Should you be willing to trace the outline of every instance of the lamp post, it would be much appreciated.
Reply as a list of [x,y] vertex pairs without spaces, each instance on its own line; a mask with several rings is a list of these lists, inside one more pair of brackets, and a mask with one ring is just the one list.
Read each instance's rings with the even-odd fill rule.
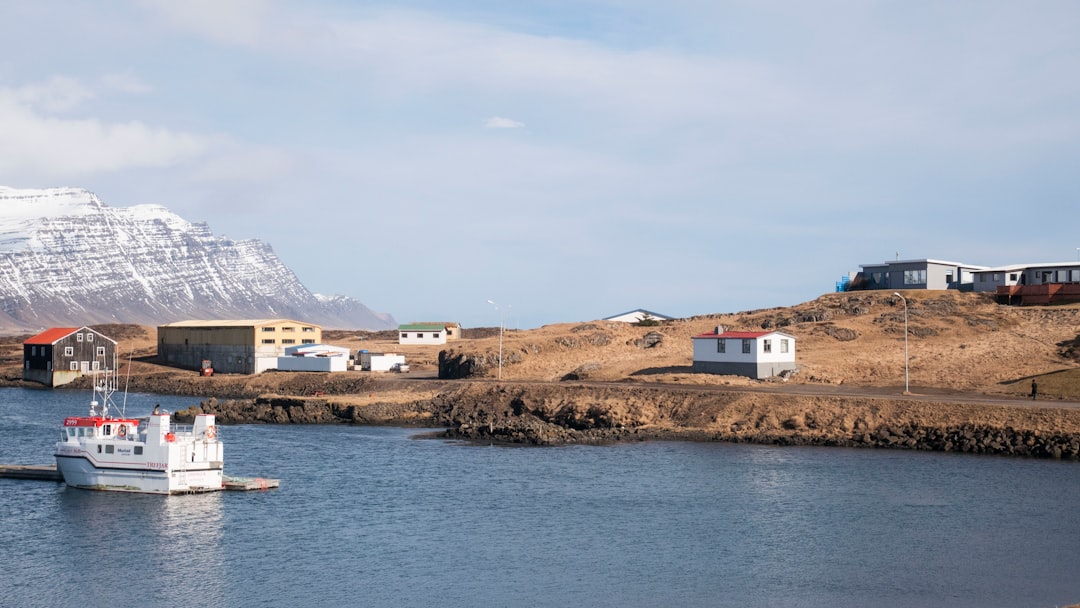
[[505,323],[502,310],[500,308],[494,301],[489,299],[487,302],[493,305],[500,314],[499,350],[498,361],[498,378],[501,382],[502,365],[503,359],[503,335]]
[[908,304],[906,298],[897,292],[893,292],[895,296],[903,300],[904,304],[904,324],[905,330],[904,337],[905,375],[905,387],[904,394],[909,394],[909,362],[908,339]]

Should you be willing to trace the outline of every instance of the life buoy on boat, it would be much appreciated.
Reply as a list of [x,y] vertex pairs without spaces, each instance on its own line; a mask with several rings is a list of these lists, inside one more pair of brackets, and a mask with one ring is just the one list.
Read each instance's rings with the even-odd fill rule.
[[173,432],[170,432],[166,433],[165,438],[167,442],[174,442],[175,440],[175,435]]
[[126,425],[119,425],[118,430],[117,432],[118,436],[122,438],[126,436],[127,432],[127,428]]
[[215,426],[211,425],[206,428],[205,434],[208,439],[214,439],[216,436],[216,430]]

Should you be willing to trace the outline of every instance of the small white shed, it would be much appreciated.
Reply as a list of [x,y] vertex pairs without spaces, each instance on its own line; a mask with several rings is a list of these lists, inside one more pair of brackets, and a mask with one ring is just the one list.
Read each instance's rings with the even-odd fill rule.
[[774,376],[786,370],[796,370],[796,338],[792,335],[776,331],[749,332],[745,331],[724,331],[724,327],[717,327],[716,331],[693,336],[693,367],[695,371],[717,374],[738,375],[758,379]]
[[330,372],[347,371],[350,349],[320,344],[295,345],[285,348],[285,355],[277,358],[277,369],[281,371],[315,371]]
[[386,372],[391,370],[395,364],[405,365],[405,356],[401,354],[389,353],[373,353],[366,351],[360,351],[359,355],[360,369],[363,371],[373,371]]

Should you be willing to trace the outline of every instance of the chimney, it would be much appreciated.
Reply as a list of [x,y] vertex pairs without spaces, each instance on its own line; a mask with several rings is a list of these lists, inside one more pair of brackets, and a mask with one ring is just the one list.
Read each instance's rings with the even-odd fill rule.
[[724,326],[722,325],[717,325],[716,328],[716,334],[719,335],[723,333],[724,331]]

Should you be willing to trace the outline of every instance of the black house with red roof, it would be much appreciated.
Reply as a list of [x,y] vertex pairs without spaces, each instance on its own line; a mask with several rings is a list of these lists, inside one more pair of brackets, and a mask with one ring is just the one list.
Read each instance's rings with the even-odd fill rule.
[[62,327],[49,329],[24,341],[23,379],[42,383],[54,387],[68,383],[83,375],[105,370],[116,371],[116,341],[88,327]]

